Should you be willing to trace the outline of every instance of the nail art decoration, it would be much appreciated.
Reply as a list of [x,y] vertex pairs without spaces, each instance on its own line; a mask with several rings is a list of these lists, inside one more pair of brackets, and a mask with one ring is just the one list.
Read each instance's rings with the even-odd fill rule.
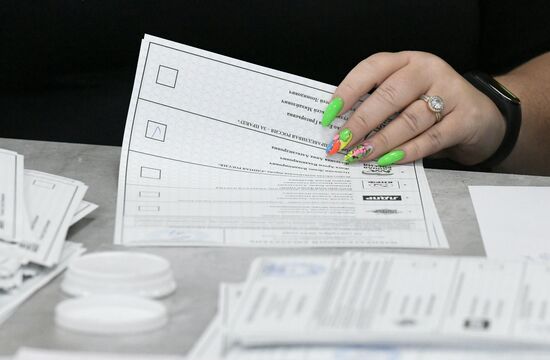
[[405,157],[405,152],[402,150],[395,150],[390,152],[379,158],[377,162],[379,166],[386,166],[391,165],[401,160]]
[[335,154],[345,148],[351,141],[353,136],[350,130],[346,128],[341,131],[335,135],[333,139],[328,145],[326,149],[326,152],[328,156]]
[[329,103],[326,109],[323,114],[322,122],[321,122],[323,127],[328,127],[334,120],[339,114],[342,109],[344,104],[343,100],[339,97],[336,97]]
[[341,141],[342,145],[340,149],[342,149],[346,147],[352,139],[352,135],[351,130],[347,129],[343,129],[339,134],[339,140]]
[[372,153],[374,149],[372,145],[368,144],[361,144],[348,152],[345,156],[343,161],[347,164],[351,164],[365,158]]
[[[327,155],[331,155],[335,154],[338,150],[339,145],[339,140],[335,140],[333,139],[328,145],[325,150]],[[336,143],[337,141],[338,143]]]

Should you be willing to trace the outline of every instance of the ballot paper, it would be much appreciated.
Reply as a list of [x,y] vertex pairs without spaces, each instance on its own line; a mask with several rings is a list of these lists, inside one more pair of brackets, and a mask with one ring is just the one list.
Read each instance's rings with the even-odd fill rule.
[[88,352],[64,351],[30,348],[21,348],[16,354],[12,360],[184,360],[184,358],[180,356],[162,355],[145,355],[110,353],[96,353]]
[[380,247],[447,248],[448,244],[435,208],[421,161],[408,165],[381,167],[373,163],[344,165],[342,153],[327,159],[324,149],[351,113],[340,116],[329,129],[321,127],[320,118],[336,87],[150,36],[146,36],[142,44],[124,137],[119,175],[115,243],[126,245],[306,247]]
[[70,224],[71,226],[73,225],[94,211],[98,208],[98,205],[87,201],[83,199],[79,205],[71,220]]
[[23,156],[11,151],[0,149],[0,168],[3,172],[0,176],[0,239],[10,242],[20,242],[23,238],[25,219],[23,186],[24,166],[24,160]]
[[85,250],[80,243],[66,242],[65,241],[62,254],[57,266],[47,269],[42,268],[40,272],[36,272],[34,276],[29,279],[24,281],[18,288],[7,292],[0,292],[0,324],[15,311],[15,309],[33,294],[63,271],[71,260],[81,255]]
[[0,149],[0,221],[0,324],[12,314],[21,303],[63,270],[71,259],[81,254],[85,250],[79,245],[65,242],[69,227],[96,209],[98,205],[82,200],[88,187],[82,182],[41,172],[24,169],[24,156],[11,151]]
[[37,171],[25,170],[25,191],[26,207],[33,236],[29,236],[21,244],[28,260],[40,265],[49,266],[56,264],[60,256],[67,233],[73,218],[87,190],[87,186],[79,181]]
[[550,187],[518,186],[470,186],[469,189],[483,241],[487,257],[506,259],[522,257],[550,260]]
[[296,353],[291,350],[283,350],[283,352],[273,352],[269,351],[246,353],[237,353],[229,355],[226,359],[235,360],[343,360],[448,360],[515,360],[519,359],[540,360],[548,359],[550,352],[534,351],[492,351],[470,350],[437,350],[381,349],[348,348],[336,349],[312,348]]
[[494,348],[489,350],[462,348],[416,348],[349,346],[276,346],[246,348],[227,344],[225,334],[231,325],[230,320],[238,307],[238,302],[243,290],[243,284],[221,284],[220,289],[218,313],[214,319],[186,357],[190,360],[203,360],[221,359],[244,360],[327,360],[361,360],[365,359],[376,360],[431,360],[496,359],[550,359],[550,352],[544,351],[527,351],[519,349],[505,350]]
[[471,257],[449,257],[372,254],[355,252],[340,256],[262,258],[253,263],[228,333],[232,343],[247,345],[334,344],[357,344],[458,345],[465,344],[521,346],[528,345],[548,346],[550,342],[550,314],[548,303],[550,299],[550,268],[547,262],[495,260]]
[[[219,288],[218,309],[218,313],[209,325],[205,331],[187,355],[187,359],[221,359],[229,355],[228,345],[226,342],[226,332],[230,324],[230,318],[234,316],[236,310],[242,293],[243,284],[221,283]],[[239,351],[235,347],[233,351]]]
[[23,272],[20,270],[23,265],[23,261],[17,246],[11,245],[12,246],[6,245],[0,243],[0,291],[5,291],[20,286],[23,280]]

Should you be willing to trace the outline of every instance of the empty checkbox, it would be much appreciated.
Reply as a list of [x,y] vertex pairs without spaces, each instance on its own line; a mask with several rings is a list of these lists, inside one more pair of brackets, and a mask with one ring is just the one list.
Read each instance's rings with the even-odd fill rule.
[[54,183],[47,181],[36,179],[33,181],[33,185],[39,187],[45,188],[46,189],[51,190],[55,189],[55,183]]
[[139,197],[142,198],[160,198],[160,192],[158,191],[140,191],[139,193]]
[[142,178],[155,179],[160,180],[161,178],[161,170],[159,169],[146,167],[142,166],[141,168],[140,175]]
[[160,206],[150,205],[142,205],[138,206],[138,211],[143,212],[159,212],[160,210]]
[[172,88],[175,88],[179,71],[176,69],[161,65],[160,65],[158,69],[156,81],[157,84],[165,86]]

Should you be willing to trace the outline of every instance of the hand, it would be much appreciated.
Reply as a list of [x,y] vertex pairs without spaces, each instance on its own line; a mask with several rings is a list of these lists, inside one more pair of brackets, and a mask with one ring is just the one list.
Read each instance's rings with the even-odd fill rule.
[[[395,163],[406,163],[435,154],[447,157],[466,165],[473,165],[482,162],[494,153],[502,141],[505,131],[505,122],[500,112],[492,101],[469,83],[449,65],[437,56],[423,52],[406,51],[397,53],[377,53],[359,63],[346,77],[338,87],[323,116],[323,125],[328,126],[338,114],[345,114],[363,96],[375,88],[374,92],[358,107],[327,148],[327,154],[331,155],[344,149],[352,149],[345,157],[344,162],[366,161],[378,158],[378,163],[383,166]],[[444,108],[441,112],[441,120],[436,122],[436,114],[428,106],[426,101],[419,99],[421,95],[438,96],[444,100]],[[398,112],[398,116],[379,132],[365,140],[365,136],[381,124],[385,119]]]

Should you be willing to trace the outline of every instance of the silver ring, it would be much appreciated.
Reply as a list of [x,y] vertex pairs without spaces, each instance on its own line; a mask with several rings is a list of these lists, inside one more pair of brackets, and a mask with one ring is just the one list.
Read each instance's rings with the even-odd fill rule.
[[438,96],[434,96],[422,95],[418,99],[425,101],[427,104],[429,109],[435,114],[436,122],[439,122],[442,118],[442,113],[444,109],[444,102],[442,98]]

